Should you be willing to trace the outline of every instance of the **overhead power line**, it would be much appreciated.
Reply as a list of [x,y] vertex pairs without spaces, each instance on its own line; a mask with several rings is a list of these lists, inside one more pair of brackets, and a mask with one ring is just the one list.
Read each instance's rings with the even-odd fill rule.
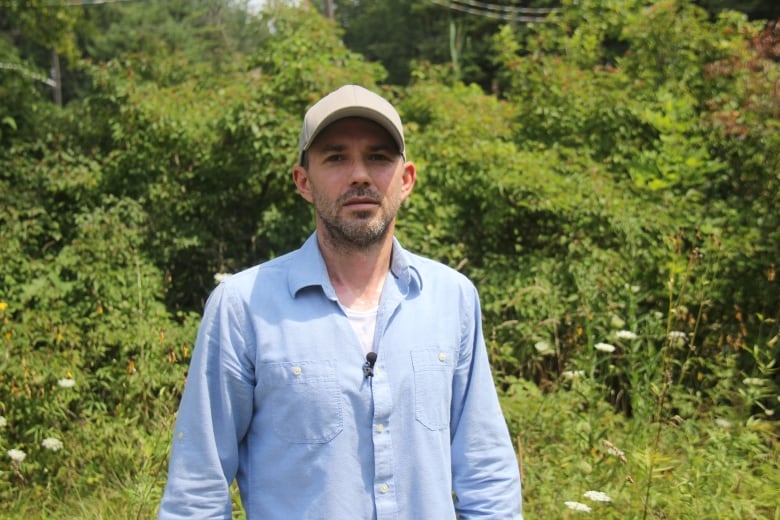
[[553,12],[558,10],[554,8],[536,8],[517,6],[512,6],[483,2],[475,0],[429,0],[433,3],[452,10],[499,20],[531,23],[544,21],[544,17]]
[[20,72],[22,75],[30,78],[44,83],[51,87],[56,87],[57,85],[56,81],[52,79],[25,68],[21,65],[13,63],[0,63],[0,69],[13,70]]
[[30,8],[39,9],[53,7],[72,7],[89,6],[105,4],[119,3],[123,3],[140,1],[142,0],[66,0],[62,1],[53,1],[46,3],[32,5]]
[[70,6],[84,6],[104,4],[115,3],[121,3],[135,1],[137,0],[67,0],[67,4]]
[[475,0],[453,0],[448,3],[463,4],[475,8],[501,12],[516,13],[534,15],[544,15],[548,14],[554,10],[553,8],[541,8],[507,5],[488,3]]

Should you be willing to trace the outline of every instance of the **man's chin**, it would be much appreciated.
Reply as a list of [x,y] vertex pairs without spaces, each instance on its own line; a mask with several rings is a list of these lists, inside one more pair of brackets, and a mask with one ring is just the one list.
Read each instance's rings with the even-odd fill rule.
[[350,216],[355,219],[360,220],[368,220],[372,218],[376,214],[376,210],[363,209],[359,210],[350,210]]
[[354,226],[342,227],[336,230],[330,230],[330,234],[333,239],[345,246],[358,247],[368,247],[381,242],[387,235],[388,229],[386,226],[382,227],[373,227],[367,224],[360,226]]

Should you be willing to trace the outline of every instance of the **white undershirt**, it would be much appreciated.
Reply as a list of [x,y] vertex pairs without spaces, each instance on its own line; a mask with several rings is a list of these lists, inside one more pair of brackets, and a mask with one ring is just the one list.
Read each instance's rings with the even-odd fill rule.
[[356,310],[350,309],[340,304],[346,315],[359,341],[365,354],[373,350],[373,342],[375,331],[378,307],[366,310]]

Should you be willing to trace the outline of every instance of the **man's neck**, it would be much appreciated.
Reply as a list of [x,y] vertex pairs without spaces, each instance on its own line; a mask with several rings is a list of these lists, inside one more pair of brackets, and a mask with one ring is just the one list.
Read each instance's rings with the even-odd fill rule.
[[353,248],[335,247],[324,237],[318,234],[319,238],[318,243],[328,271],[329,277],[341,304],[349,308],[357,310],[367,310],[377,307],[389,268],[392,254],[393,242],[391,233],[380,242],[364,248]]

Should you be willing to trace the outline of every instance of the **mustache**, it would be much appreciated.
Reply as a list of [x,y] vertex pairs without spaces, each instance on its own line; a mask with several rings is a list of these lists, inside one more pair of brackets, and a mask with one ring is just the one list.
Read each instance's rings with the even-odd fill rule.
[[339,196],[337,203],[342,204],[348,200],[354,198],[367,198],[379,203],[382,199],[382,195],[370,188],[364,187],[357,187],[351,189]]

